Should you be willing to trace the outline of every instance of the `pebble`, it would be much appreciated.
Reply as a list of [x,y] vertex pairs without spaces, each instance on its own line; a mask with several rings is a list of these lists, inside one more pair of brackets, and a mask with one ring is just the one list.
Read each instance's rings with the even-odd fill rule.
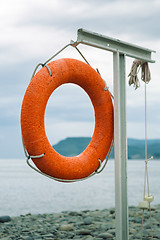
[[73,225],[71,224],[67,224],[65,225],[61,225],[59,229],[61,231],[71,231],[73,229]]
[[107,232],[103,233],[101,233],[98,237],[105,239],[113,239],[113,235]]
[[[53,239],[62,240],[75,239],[90,240],[101,240],[105,239],[110,240],[116,240],[115,219],[115,208],[99,210],[90,211],[88,210],[77,212],[67,212],[48,214],[43,214],[33,215],[31,214],[21,215],[17,217],[1,216],[0,219],[0,239],[3,240],[55,240]],[[141,239],[141,232],[142,210],[136,207],[131,206],[133,207],[129,207],[129,240],[137,239]],[[152,219],[153,239],[160,239],[160,205],[156,205],[152,210]],[[143,235],[143,239],[152,239],[152,234],[150,222],[150,215],[149,211],[145,211],[144,214]]]
[[8,222],[12,220],[11,219],[10,216],[0,216],[0,223]]
[[79,235],[90,235],[91,234],[91,230],[85,229],[83,229],[79,231]]
[[84,220],[84,224],[87,225],[93,224],[92,223],[92,218],[90,217],[86,217]]

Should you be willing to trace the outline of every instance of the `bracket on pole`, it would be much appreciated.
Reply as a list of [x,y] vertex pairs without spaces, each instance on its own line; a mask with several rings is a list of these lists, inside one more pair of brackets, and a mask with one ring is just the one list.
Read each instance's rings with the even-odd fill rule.
[[128,197],[127,174],[127,147],[126,124],[126,92],[125,69],[125,56],[126,56],[142,60],[143,62],[147,62],[154,63],[155,61],[151,59],[151,54],[156,51],[134,45],[117,39],[116,39],[82,29],[78,29],[77,36],[77,42],[71,41],[71,45],[75,48],[78,44],[82,44],[94,47],[113,52],[114,85],[114,138],[115,160],[115,196],[116,218],[116,240],[128,240]]

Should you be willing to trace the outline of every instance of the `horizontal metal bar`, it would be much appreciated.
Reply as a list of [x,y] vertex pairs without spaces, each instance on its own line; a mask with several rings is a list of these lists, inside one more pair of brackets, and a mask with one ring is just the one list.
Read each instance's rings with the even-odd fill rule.
[[149,49],[145,48],[135,45],[122,41],[118,39],[111,38],[97,33],[92,32],[82,29],[78,29],[77,37],[77,41],[73,43],[76,45],[80,43],[94,47],[106,50],[113,52],[118,52],[123,54],[126,56],[132,57],[146,62],[155,62],[155,61],[151,59],[151,53],[156,51]]

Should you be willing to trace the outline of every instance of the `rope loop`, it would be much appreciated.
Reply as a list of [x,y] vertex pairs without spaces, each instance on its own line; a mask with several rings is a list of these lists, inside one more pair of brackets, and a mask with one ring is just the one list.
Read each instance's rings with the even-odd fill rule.
[[109,86],[108,88],[107,84],[105,80],[103,80],[105,84],[104,91],[105,91],[109,90]]
[[98,174],[100,172],[98,171],[101,167],[102,163],[100,159],[98,159],[99,163],[99,165],[95,172]]
[[[72,42],[68,44],[64,47],[51,57],[43,63],[39,63],[35,68],[31,78],[31,81],[34,76],[39,66],[46,67],[48,70],[50,76],[52,76],[51,70],[50,69],[48,65],[46,64],[49,62],[59,54],[65,49],[69,46],[71,46],[75,48],[84,60],[89,66],[91,66],[87,59],[84,56],[77,46],[78,45],[73,44],[75,43],[71,41]],[[105,91],[109,90],[109,86],[108,88],[106,81],[104,79],[105,84],[104,91]],[[100,76],[101,76],[101,75],[98,68],[96,68],[96,70]],[[114,100],[113,94],[110,92],[111,95]],[[133,74],[135,73],[131,74],[134,76]]]
[[45,63],[39,63],[35,68],[31,78],[31,81],[34,76],[39,66],[46,67],[48,71],[50,76],[52,76],[51,70],[50,70],[49,66]]
[[104,170],[105,167],[108,162],[109,157],[113,147],[113,140],[111,145],[109,151],[105,160],[104,163],[103,167],[102,168],[102,163],[100,159],[98,159],[99,163],[99,165],[97,169],[92,174],[87,177],[81,179],[77,179],[69,180],[56,178],[46,174],[42,172],[33,166],[29,161],[29,160],[33,158],[34,159],[43,157],[46,154],[44,153],[40,155],[32,156],[31,156],[28,154],[24,144],[23,140],[22,138],[23,149],[24,147],[24,152],[26,157],[26,161],[29,167],[33,169],[35,171],[42,175],[51,179],[54,180],[61,182],[69,182],[69,183],[82,181],[88,179],[93,176],[100,173]]
[[50,69],[48,65],[46,64],[44,64],[44,68],[45,66],[48,70],[50,76],[52,76],[51,70]]
[[[62,179],[54,177],[53,177],[42,172],[33,166],[29,161],[31,158],[39,158],[45,155],[43,153],[42,155],[36,156],[29,156],[26,160],[27,163],[29,167],[30,167],[35,171],[42,175],[51,179],[54,180],[61,182],[67,182],[65,183],[69,182],[70,183],[82,181],[88,179],[96,174],[99,174],[104,168],[102,170],[98,171],[101,167],[101,161],[102,160],[98,159],[99,163],[99,165],[96,171],[94,172],[90,175],[84,178],[80,179],[66,180],[68,179]],[[107,159],[106,161],[108,161]],[[105,164],[106,166],[106,163]]]
[[138,73],[141,67],[141,81],[142,79],[145,83],[149,83],[149,82],[151,79],[151,75],[150,70],[148,64],[148,62],[144,62],[140,60],[136,59],[133,62],[130,73],[129,73],[128,77],[130,77],[129,80],[129,85],[132,85],[133,84],[135,88],[135,90],[140,87],[140,83],[137,74],[138,76]]
[[[107,91],[107,89],[110,93],[113,100],[114,98],[113,94],[109,91],[109,87],[108,87],[106,82],[103,78],[103,80],[105,84],[104,91]],[[96,68],[97,73],[101,76],[101,75],[98,68]]]

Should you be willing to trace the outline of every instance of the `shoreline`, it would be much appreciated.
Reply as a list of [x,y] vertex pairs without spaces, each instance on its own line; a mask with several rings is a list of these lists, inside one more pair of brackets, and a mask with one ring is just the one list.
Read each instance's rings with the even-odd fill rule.
[[[110,208],[102,210],[97,210],[71,211],[64,211],[60,213],[40,214],[33,215],[31,214],[22,215],[15,217],[8,217],[8,221],[0,222],[0,240],[43,240],[41,239],[49,240],[57,239],[58,240],[65,239],[63,240],[72,239],[83,239],[90,240],[115,239],[115,208]],[[143,239],[151,239],[152,233],[153,230],[153,239],[160,239],[160,204],[153,206],[151,204],[152,226],[152,230],[151,232],[150,212],[147,210],[144,211],[143,232]],[[142,210],[137,207],[131,206],[129,208],[129,239],[141,239],[142,215]]]

